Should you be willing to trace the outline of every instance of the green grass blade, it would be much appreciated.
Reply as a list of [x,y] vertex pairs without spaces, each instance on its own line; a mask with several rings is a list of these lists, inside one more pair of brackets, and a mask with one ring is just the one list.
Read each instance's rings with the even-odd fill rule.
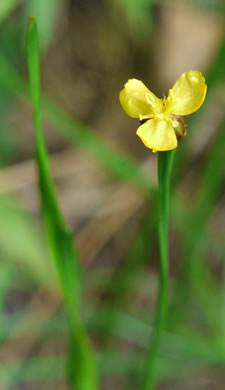
[[52,38],[56,17],[59,10],[60,5],[62,4],[62,0],[47,0],[49,1],[43,0],[26,0],[25,5],[25,13],[26,17],[29,15],[34,15],[39,22],[39,39],[41,48],[46,48],[49,44]]
[[29,20],[27,36],[27,55],[30,89],[34,113],[34,120],[36,139],[36,155],[39,177],[39,184],[43,218],[45,225],[49,246],[57,268],[61,284],[69,319],[71,330],[70,342],[71,356],[73,360],[69,359],[69,375],[74,389],[87,390],[93,390],[97,389],[97,382],[95,366],[91,351],[86,334],[82,325],[79,313],[80,287],[80,279],[81,275],[78,255],[74,247],[72,234],[68,231],[66,227],[58,205],[48,163],[48,156],[43,136],[41,112],[40,89],[39,49],[38,42],[38,34],[37,25],[35,20],[32,16]]

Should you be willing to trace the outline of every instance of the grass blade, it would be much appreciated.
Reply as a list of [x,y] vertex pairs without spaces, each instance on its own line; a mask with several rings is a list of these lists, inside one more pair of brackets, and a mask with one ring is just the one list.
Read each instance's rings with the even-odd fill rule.
[[30,14],[34,15],[39,22],[39,35],[40,39],[39,39],[41,47],[46,48],[49,44],[52,38],[56,19],[57,14],[61,5],[62,5],[62,0],[37,0],[39,1],[33,0],[27,0],[25,3],[25,12],[26,16],[30,15]]
[[45,223],[46,233],[50,250],[55,261],[64,297],[71,329],[70,344],[69,377],[74,389],[87,390],[93,390],[97,389],[97,382],[95,366],[88,340],[79,315],[80,283],[81,274],[78,255],[74,247],[73,238],[71,234],[66,227],[58,205],[48,163],[48,157],[43,135],[41,113],[39,56],[38,35],[37,25],[34,17],[30,17],[28,22],[27,43],[27,57],[30,86],[30,90],[34,113],[34,122],[36,137],[36,155],[39,178],[39,184],[43,218]]

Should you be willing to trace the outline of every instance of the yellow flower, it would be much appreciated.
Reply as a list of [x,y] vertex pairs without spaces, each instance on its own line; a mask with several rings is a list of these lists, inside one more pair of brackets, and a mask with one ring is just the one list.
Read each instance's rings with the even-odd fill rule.
[[139,80],[135,79],[131,79],[125,84],[125,88],[121,91],[119,96],[120,102],[125,112],[132,118],[138,118],[146,121],[137,129],[137,134],[146,146],[154,151],[152,152],[171,150],[177,148],[177,139],[175,130],[179,123],[174,118],[175,115],[186,116],[198,110],[204,102],[207,90],[205,79],[200,71],[189,70],[181,75],[170,90],[167,98],[159,99]]

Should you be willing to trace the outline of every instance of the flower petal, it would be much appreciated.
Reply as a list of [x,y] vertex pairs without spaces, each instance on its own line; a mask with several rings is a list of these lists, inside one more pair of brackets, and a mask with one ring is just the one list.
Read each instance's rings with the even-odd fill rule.
[[124,110],[129,116],[134,118],[138,118],[142,115],[151,115],[152,111],[151,112],[151,107],[147,101],[146,96],[148,94],[150,94],[150,92],[146,86],[139,80],[135,79],[129,79],[127,83],[125,84],[125,88],[121,91],[119,96],[120,102]]
[[171,114],[182,115],[188,115],[198,110],[204,102],[207,90],[205,79],[200,71],[196,71],[190,70],[183,73],[176,82],[171,90],[169,90],[169,95],[167,101],[167,110],[169,110]]
[[165,121],[160,121],[153,119],[149,120],[139,127],[136,133],[141,139],[145,146],[155,151],[165,151],[175,149],[177,146],[177,140],[175,132],[172,126],[169,122]]

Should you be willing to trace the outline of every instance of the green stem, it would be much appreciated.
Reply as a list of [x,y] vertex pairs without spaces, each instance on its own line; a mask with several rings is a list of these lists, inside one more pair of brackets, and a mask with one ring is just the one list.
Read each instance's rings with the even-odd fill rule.
[[143,390],[153,390],[155,386],[157,366],[157,359],[163,332],[166,324],[168,305],[168,227],[169,205],[169,191],[172,166],[175,150],[171,151],[158,153],[158,184],[159,204],[158,227],[159,240],[160,260],[159,270],[160,274],[160,279],[158,300],[157,309],[155,320],[155,325],[153,337],[149,350],[147,358],[144,381],[143,386]]

